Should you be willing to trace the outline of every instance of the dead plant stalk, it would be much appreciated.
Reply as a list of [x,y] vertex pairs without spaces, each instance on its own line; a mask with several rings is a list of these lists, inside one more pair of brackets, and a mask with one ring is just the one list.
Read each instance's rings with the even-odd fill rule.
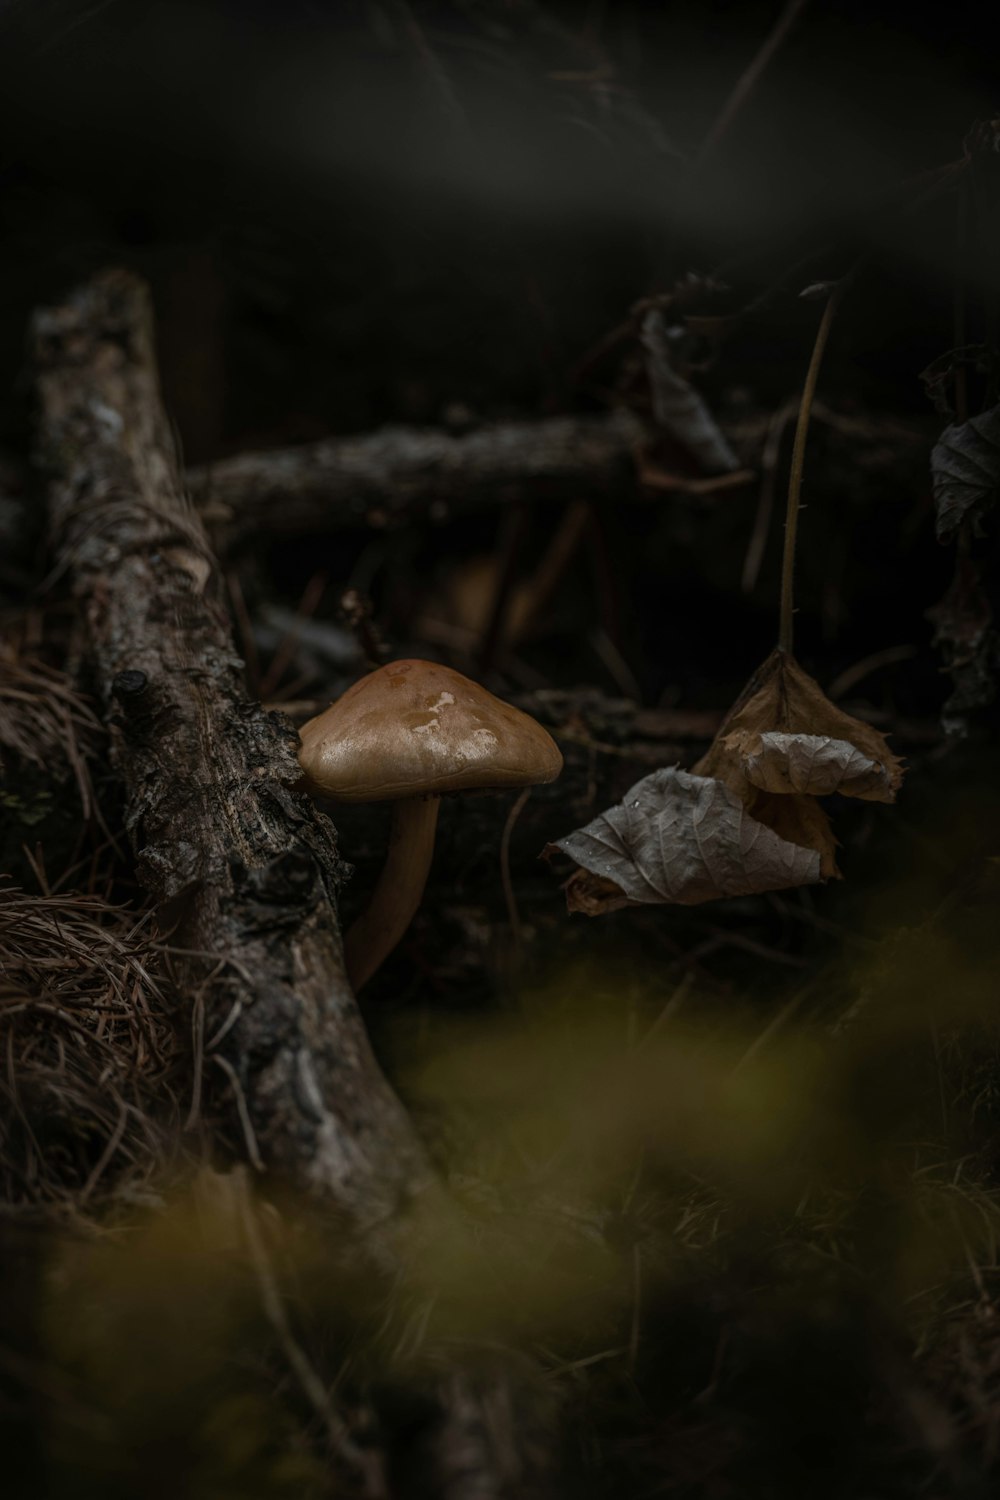
[[782,574],[779,637],[779,647],[788,654],[792,653],[794,629],[794,567],[806,442],[819,372],[833,319],[844,288],[844,282],[840,282],[831,291],[818,328],[802,394],[795,434],[789,480]]

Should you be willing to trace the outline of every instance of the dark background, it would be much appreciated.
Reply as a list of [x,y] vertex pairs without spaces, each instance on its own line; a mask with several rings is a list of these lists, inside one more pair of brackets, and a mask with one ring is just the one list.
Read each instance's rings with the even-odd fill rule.
[[[690,166],[736,80],[779,15],[776,5],[452,5],[108,3],[86,6],[38,0],[6,5],[0,15],[0,380],[6,390],[0,432],[14,449],[25,443],[24,330],[29,310],[108,261],[128,261],[151,279],[157,301],[165,392],[189,461],[394,422],[437,423],[456,402],[480,418],[599,407],[620,374],[621,354],[580,378],[579,362],[641,295],[669,290],[683,275],[719,272],[729,290],[706,299],[708,311],[734,311],[769,291],[765,305],[734,327],[701,383],[722,416],[768,413],[798,390],[819,312],[797,293],[871,255],[834,335],[820,394],[841,411],[925,420],[929,441],[938,427],[917,375],[952,344],[955,194],[900,212],[918,193],[907,181],[959,157],[966,132],[995,106],[981,7],[806,6],[755,92],[706,162]],[[608,517],[609,544],[621,566],[623,653],[646,698],[719,704],[772,642],[778,529],[754,596],[742,599],[737,583],[755,498],[746,491],[709,505]],[[807,483],[822,484],[837,514],[810,514],[803,533],[800,649],[809,665],[833,673],[881,647],[930,640],[923,611],[942,594],[950,565],[932,542],[926,478],[903,461],[867,495],[847,441],[820,438]],[[404,575],[492,543],[488,528],[435,535],[431,557],[410,537]],[[896,675],[901,709],[929,711],[944,685],[905,666]],[[561,680],[601,679],[602,667],[564,642],[540,670]],[[393,638],[404,643],[409,605],[386,597],[391,566],[372,588]],[[301,556],[276,553],[269,583],[293,598],[301,588]],[[347,537],[329,555],[331,577],[347,580],[364,541]],[[619,83],[603,93],[591,75],[609,61]]]

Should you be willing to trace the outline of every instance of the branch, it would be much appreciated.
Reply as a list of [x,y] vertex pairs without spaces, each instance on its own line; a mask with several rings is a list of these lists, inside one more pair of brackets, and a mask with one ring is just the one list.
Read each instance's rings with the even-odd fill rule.
[[635,487],[634,453],[641,441],[641,424],[624,410],[610,415],[559,417],[536,422],[515,422],[483,427],[460,437],[435,429],[388,427],[373,433],[273,451],[240,455],[188,473],[189,492],[227,551],[258,537],[263,526],[270,536],[336,531],[352,525],[382,526],[427,515],[435,519],[507,503],[529,493],[533,499],[568,501],[615,492],[628,495]]

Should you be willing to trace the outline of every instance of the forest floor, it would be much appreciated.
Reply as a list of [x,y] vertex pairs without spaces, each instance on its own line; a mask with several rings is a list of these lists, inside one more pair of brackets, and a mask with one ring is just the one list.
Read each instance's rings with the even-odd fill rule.
[[[362,6],[248,30],[228,104],[221,84],[195,148],[151,83],[146,103],[120,79],[140,75],[156,20],[130,37],[107,17],[79,43],[102,79],[79,140],[61,114],[4,166],[9,230],[0,253],[0,366],[13,393],[0,423],[0,1422],[11,1495],[65,1497],[679,1496],[688,1500],[976,1500],[994,1493],[1000,1471],[1000,772],[992,623],[998,589],[995,131],[963,135],[981,104],[969,44],[911,142],[897,118],[871,143],[836,136],[795,89],[826,86],[826,47],[847,69],[863,19],[843,30],[789,6],[796,29],[763,61],[777,72],[743,138],[723,105],[690,128],[721,155],[680,158],[660,130],[660,77],[683,83],[667,41],[702,59],[712,49],[696,26],[686,40],[641,5],[630,46],[606,18],[607,54],[557,6]],[[326,802],[316,811],[294,784],[296,732],[366,672],[407,657],[459,670],[531,715],[558,744],[562,775],[520,797],[515,791],[443,799],[431,872],[412,926],[357,999],[346,984],[337,936],[361,912],[390,843],[390,807]],[[270,46],[318,109],[329,76],[345,115],[330,120],[330,161],[256,131],[250,83],[270,79],[262,117],[294,127]],[[134,328],[72,325],[108,266],[125,265],[152,288],[157,353],[146,361]],[[709,779],[729,821],[697,820],[654,847],[644,819],[663,767]],[[212,769],[246,741],[238,798],[268,857],[238,870],[206,800]],[[837,774],[774,786],[749,769],[763,730],[837,745]],[[825,308],[835,306],[808,428],[792,602],[784,544],[803,384]],[[252,1013],[271,975],[288,980],[274,1012],[314,1062],[275,1105],[273,1017]],[[900,64],[901,110],[944,68],[924,18]],[[267,841],[294,827],[323,890],[300,909],[284,885],[303,875]],[[72,104],[76,71],[58,48],[6,96],[15,119],[39,70]],[[160,750],[197,700],[196,773]],[[131,708],[162,660],[191,697]],[[96,150],[127,105],[138,139],[107,162]],[[236,13],[194,32],[209,60],[232,45]],[[774,16],[749,6],[731,45],[774,37]],[[742,838],[735,876],[714,858],[735,809]],[[350,70],[379,82],[378,130]],[[773,838],[795,879],[752,851]],[[597,830],[602,863],[590,868],[580,830]],[[118,544],[140,511],[155,529]]]

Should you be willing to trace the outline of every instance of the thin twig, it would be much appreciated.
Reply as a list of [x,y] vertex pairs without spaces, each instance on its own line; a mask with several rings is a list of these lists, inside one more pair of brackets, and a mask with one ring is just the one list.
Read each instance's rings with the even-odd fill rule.
[[800,13],[805,8],[806,0],[790,0],[783,12],[750,63],[741,75],[712,127],[705,138],[697,158],[697,165],[701,165],[716,148],[753,92],[776,53],[789,34]]
[[294,1336],[257,1219],[252,1192],[246,1168],[239,1165],[233,1173],[240,1218],[260,1292],[264,1312],[278,1339],[284,1354],[304,1394],[323,1423],[333,1452],[365,1481],[365,1494],[371,1497],[384,1496],[386,1492],[377,1454],[365,1453],[353,1440],[347,1427],[334,1408],[325,1385],[305,1352]]
[[478,663],[480,672],[484,674],[492,668],[497,650],[503,641],[518,565],[530,526],[530,508],[523,502],[518,502],[506,515],[501,525],[502,539],[498,547],[498,574],[488,619],[483,634]]
[[183,1128],[186,1133],[194,1129],[200,1117],[204,1054],[204,993],[199,987],[192,1009],[192,1050],[193,1070],[190,1108]]
[[[965,347],[967,339],[967,285],[970,217],[972,197],[971,185],[967,177],[959,187],[956,238],[956,269],[955,273],[953,345],[957,352]],[[960,354],[955,363],[955,405],[956,423],[963,424],[969,416],[967,367]]]
[[823,356],[834,315],[847,282],[843,279],[831,291],[819,325],[800,403],[790,470],[782,575],[779,644],[780,649],[788,653],[792,652],[794,607],[793,599],[795,555],[805,451],[811,410]]
[[742,591],[746,594],[752,593],[758,579],[772,517],[781,444],[787,424],[795,413],[798,405],[791,400],[778,409],[770,420],[761,457],[761,481],[758,505],[751,537],[745,557],[741,581]]
[[827,695],[834,701],[842,697],[870,674],[887,666],[891,666],[912,659],[918,655],[918,648],[912,644],[905,644],[883,649],[867,656],[844,671],[830,684]]
[[577,500],[567,505],[536,570],[526,582],[521,606],[515,618],[511,619],[503,638],[506,645],[513,646],[525,635],[552,597],[575,554],[589,524],[591,501]]
[[634,1374],[638,1356],[641,1329],[642,1291],[642,1273],[641,1246],[638,1242],[633,1245],[632,1268],[633,1299],[628,1352],[628,1366],[630,1374]]
[[218,1054],[213,1054],[213,1060],[225,1073],[231,1085],[246,1144],[247,1154],[254,1167],[262,1173],[265,1169],[265,1165],[260,1154],[256,1136],[250,1117],[245,1094],[234,1069],[227,1059]]
[[512,944],[516,958],[520,956],[522,941],[522,931],[517,903],[510,871],[510,846],[513,830],[520,815],[530,796],[532,788],[526,787],[512,806],[505,822],[500,845],[500,861],[501,879],[512,937]]
[[427,98],[436,105],[441,117],[458,141],[469,141],[471,134],[469,122],[449,75],[428,40],[421,23],[408,0],[381,0],[383,9],[404,35],[413,52],[426,86]]
[[123,1101],[119,1101],[120,1109],[118,1121],[102,1153],[77,1197],[77,1206],[83,1205],[88,1199],[113,1158],[123,1140],[128,1121],[128,1111]]
[[676,1014],[689,994],[693,984],[693,975],[689,969],[684,975],[653,1023],[642,1037],[636,1042],[636,1049],[646,1046],[659,1031],[662,1026]]
[[328,574],[321,570],[311,577],[304,590],[297,609],[294,622],[279,642],[268,668],[260,682],[260,698],[267,698],[274,693],[294,655],[298,645],[301,625],[314,615],[320,603],[328,581]]
[[256,697],[262,697],[260,664],[252,622],[247,606],[239,576],[235,569],[231,569],[224,575],[234,617],[240,633],[240,641],[248,682],[248,689]]

